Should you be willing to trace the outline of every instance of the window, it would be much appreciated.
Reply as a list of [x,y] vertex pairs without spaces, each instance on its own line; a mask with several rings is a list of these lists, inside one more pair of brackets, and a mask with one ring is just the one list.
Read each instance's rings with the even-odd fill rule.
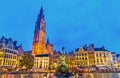
[[99,54],[101,58],[102,56],[101,52],[100,54]]
[[96,54],[96,57],[98,57],[98,54]]
[[84,53],[82,53],[82,56],[84,56]]

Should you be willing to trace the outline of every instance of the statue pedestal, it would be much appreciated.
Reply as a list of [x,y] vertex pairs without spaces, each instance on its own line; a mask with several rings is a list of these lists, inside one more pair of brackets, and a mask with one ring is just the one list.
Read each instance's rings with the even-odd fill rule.
[[55,74],[55,76],[60,77],[58,76],[65,77],[69,77],[71,75],[68,71],[68,67],[64,65],[60,65],[62,66],[59,66]]

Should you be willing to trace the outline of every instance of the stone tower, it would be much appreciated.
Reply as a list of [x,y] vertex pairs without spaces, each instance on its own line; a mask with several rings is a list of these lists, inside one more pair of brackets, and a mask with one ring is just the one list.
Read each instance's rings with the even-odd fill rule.
[[49,37],[47,40],[46,46],[47,50],[50,55],[53,55],[53,46],[49,41]]
[[41,6],[40,13],[41,14],[39,14],[36,22],[34,34],[34,38],[32,48],[32,55],[34,56],[40,54],[48,54],[48,52],[46,46],[46,29],[44,17],[43,10],[43,9]]

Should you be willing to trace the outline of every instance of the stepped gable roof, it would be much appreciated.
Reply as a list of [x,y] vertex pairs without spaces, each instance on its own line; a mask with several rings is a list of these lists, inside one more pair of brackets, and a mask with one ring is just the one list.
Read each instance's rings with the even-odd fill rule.
[[[104,46],[99,48],[94,48],[94,51],[109,51],[107,50],[106,50]],[[84,51],[87,51],[88,47],[86,44],[85,46],[83,46]],[[92,46],[94,47],[94,44],[89,45]]]
[[17,41],[13,41],[11,37],[9,38],[5,38],[3,35],[0,39],[0,46],[4,45],[5,47],[9,47],[7,46],[8,44],[12,46],[12,49],[18,50],[17,49],[21,46],[23,45],[17,46]]

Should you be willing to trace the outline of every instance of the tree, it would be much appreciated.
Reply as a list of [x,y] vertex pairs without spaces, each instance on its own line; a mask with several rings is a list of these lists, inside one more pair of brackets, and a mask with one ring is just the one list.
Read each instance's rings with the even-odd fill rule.
[[26,72],[27,70],[32,68],[34,64],[34,59],[32,55],[28,53],[24,53],[24,55],[23,55],[21,60],[20,61],[20,67],[25,67],[26,68]]

